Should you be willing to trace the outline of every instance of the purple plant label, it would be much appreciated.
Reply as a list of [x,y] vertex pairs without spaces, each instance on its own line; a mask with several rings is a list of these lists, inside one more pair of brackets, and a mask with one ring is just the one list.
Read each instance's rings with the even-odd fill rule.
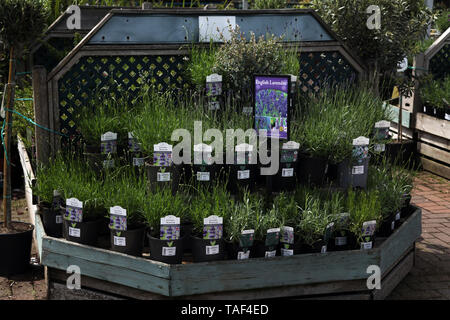
[[100,148],[101,146],[101,153],[104,154],[117,153],[117,133],[110,132],[104,133],[106,134],[101,135],[101,143]]
[[163,240],[178,240],[180,237],[180,218],[172,215],[169,215],[162,218],[161,217],[160,224],[160,239]]
[[297,160],[298,154],[298,150],[281,150],[281,163],[289,163],[296,162]]
[[257,76],[255,79],[255,115],[254,124],[257,131],[261,129],[266,130],[266,136],[282,139],[287,139],[288,135],[288,128],[287,124],[288,116],[288,94],[290,89],[289,86],[289,77],[265,76]]
[[223,235],[223,219],[224,218],[212,215],[204,219],[203,238],[203,239],[212,240],[217,239],[221,239]]
[[120,207],[120,206],[110,207],[110,219],[109,228],[111,229],[123,231],[127,230],[127,215],[126,210]]
[[78,222],[82,222],[82,208],[74,207],[67,205],[66,206],[66,207],[64,219],[66,220]]
[[292,227],[284,226],[281,230],[281,237],[280,242],[282,243],[293,244],[294,242],[294,230]]
[[217,96],[222,94],[222,82],[207,82],[206,85],[206,92],[207,96]]
[[376,221],[374,220],[370,221],[367,221],[363,223],[362,230],[362,235],[365,236],[371,236],[374,234],[376,227]]
[[172,152],[170,151],[160,151],[158,152],[154,152],[153,160],[153,164],[156,166],[171,166],[172,164]]

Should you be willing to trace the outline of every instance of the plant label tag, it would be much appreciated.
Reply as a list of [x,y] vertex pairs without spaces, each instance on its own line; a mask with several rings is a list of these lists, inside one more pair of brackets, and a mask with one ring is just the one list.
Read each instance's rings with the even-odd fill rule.
[[206,255],[214,255],[219,254],[219,245],[213,245],[209,246],[206,246]]
[[213,163],[212,158],[212,153],[213,149],[212,146],[202,143],[194,145],[194,164],[199,165],[209,165]]
[[359,175],[364,174],[364,166],[353,166],[352,169],[352,175]]
[[254,239],[254,230],[252,229],[248,230],[243,230],[240,235],[239,240],[239,244],[240,248],[248,248],[252,247]]
[[361,245],[361,250],[373,249],[372,248],[372,241],[368,242],[362,242]]
[[145,163],[145,158],[133,158],[133,166],[139,167],[144,165]]
[[427,111],[427,107],[425,106],[423,106],[423,112],[426,113]]
[[125,247],[126,245],[126,238],[124,237],[114,236],[114,245],[117,246],[121,246]]
[[69,227],[69,236],[75,237],[79,238],[80,236],[80,229],[78,228]]
[[286,163],[290,163],[295,162],[297,161],[298,153],[299,148],[300,144],[294,141],[291,141],[287,142],[282,145],[281,156],[281,161],[279,162]]
[[450,113],[445,113],[445,120],[446,120],[450,121]]
[[141,151],[141,147],[140,143],[138,143],[134,137],[132,132],[128,132],[128,147],[130,152],[139,152]]
[[237,175],[238,180],[242,180],[249,179],[250,177],[250,170],[238,170]]
[[223,219],[224,218],[213,215],[210,216],[204,219],[203,238],[204,239],[213,240],[217,239],[221,239],[223,235]]
[[244,260],[249,259],[250,254],[250,250],[246,250],[248,251],[243,252],[245,251],[239,251],[237,256],[237,260]]
[[127,210],[119,206],[113,206],[115,207],[110,207],[110,219],[109,228],[115,230],[119,230],[123,231],[127,230]]
[[392,221],[391,224],[391,231],[395,229],[395,221]]
[[61,224],[63,223],[63,219],[62,215],[56,215],[56,219],[55,223],[57,224]]
[[283,226],[281,230],[281,237],[280,241],[281,243],[292,244],[294,243],[294,231],[293,227],[285,226]]
[[293,177],[294,173],[294,168],[282,168],[282,177]]
[[163,240],[178,240],[180,237],[180,218],[172,215],[169,215],[162,218],[161,217],[160,224],[160,239]]
[[335,240],[335,245],[338,246],[343,246],[347,244],[347,238],[346,236],[344,237],[336,237]]
[[107,169],[114,168],[115,164],[114,163],[114,159],[108,159],[103,161],[103,168]]
[[354,160],[362,160],[368,157],[369,153],[369,149],[368,147],[370,140],[371,139],[361,136],[353,140],[353,146],[352,155]]
[[271,250],[273,251],[265,251],[265,258],[271,258],[276,256],[276,250]]
[[209,96],[217,96],[222,94],[222,75],[216,74],[211,74],[206,77],[206,95]]
[[162,247],[162,256],[175,256],[176,254],[176,247]]
[[334,227],[334,222],[332,222],[328,224],[325,230],[324,235],[324,240],[327,244],[328,241],[331,237]]
[[157,181],[160,182],[169,182],[170,180],[170,172],[158,172],[157,175]]
[[253,107],[243,107],[243,114],[245,114],[249,115],[253,114]]
[[243,143],[235,146],[235,164],[239,164],[239,165],[252,163],[252,161],[253,145],[245,143]]
[[294,249],[289,249],[281,248],[281,256],[292,256],[294,251],[292,250]]
[[368,237],[372,236],[375,232],[376,226],[376,220],[370,220],[372,221],[367,221],[363,223],[362,230],[362,236],[364,237]]
[[70,199],[66,199],[66,207],[64,219],[69,221],[82,222],[82,213],[83,203],[77,199],[75,198],[68,198]]
[[321,248],[321,253],[326,253],[327,251],[327,246],[325,245],[324,244]]
[[210,181],[210,172],[197,172],[197,180],[200,181]]
[[218,101],[211,100],[213,101],[208,101],[208,110],[213,111],[221,110],[220,109],[220,102]]
[[269,247],[273,247],[278,245],[280,238],[280,228],[272,228],[267,230],[265,242],[265,246]]
[[377,152],[384,152],[385,150],[385,144],[375,144],[374,147],[374,151]]
[[401,215],[400,211],[396,213],[395,217],[395,221],[396,221],[400,220],[401,216]]
[[389,139],[389,134],[390,122],[385,120],[383,120],[376,123],[375,122],[374,135],[374,139],[378,141],[382,140],[386,140]]
[[101,146],[100,144],[101,149],[101,153],[104,154],[117,153],[117,133],[109,132],[104,133],[106,134],[101,135]]
[[172,145],[170,145],[164,142],[157,144],[154,145],[153,164],[155,166],[168,166],[172,165]]

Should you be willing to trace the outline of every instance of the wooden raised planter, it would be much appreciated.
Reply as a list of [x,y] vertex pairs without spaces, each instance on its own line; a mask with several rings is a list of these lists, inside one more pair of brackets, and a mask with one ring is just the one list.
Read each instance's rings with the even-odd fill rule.
[[[322,254],[304,254],[287,257],[263,258],[196,263],[187,263],[179,265],[170,265],[150,260],[144,257],[134,257],[104,249],[83,245],[52,237],[46,235],[40,217],[30,202],[32,197],[27,197],[30,213],[35,216],[36,242],[39,249],[42,264],[46,266],[51,299],[106,299],[123,298],[156,299],[190,298],[203,299],[255,299],[285,297],[320,298],[384,299],[405,276],[413,266],[415,241],[421,236],[421,210],[416,207],[413,214],[388,238],[380,238],[376,241],[374,249],[331,252]],[[81,269],[81,290],[70,290],[66,288],[67,268],[73,264]],[[366,271],[370,265],[376,265],[380,267],[382,278],[380,290],[368,290],[366,283],[367,279],[370,275]]]

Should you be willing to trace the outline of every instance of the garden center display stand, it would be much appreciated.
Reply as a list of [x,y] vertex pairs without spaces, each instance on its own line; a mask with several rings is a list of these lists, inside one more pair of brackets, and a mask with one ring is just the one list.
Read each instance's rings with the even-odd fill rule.
[[[150,260],[145,257],[136,257],[100,248],[83,245],[46,235],[36,206],[32,204],[32,198],[30,186],[34,175],[23,144],[19,139],[19,150],[24,171],[27,203],[32,220],[35,225],[35,237],[41,263],[45,266],[50,299],[114,299],[121,298],[154,299],[194,298],[201,299],[254,299],[287,297],[333,299],[384,299],[410,271],[414,263],[415,244],[421,233],[421,209],[412,206],[413,212],[389,238],[377,238],[374,248],[369,250],[357,250],[310,254],[303,254],[286,257],[262,258],[194,263],[185,262],[179,265],[171,265]],[[65,272],[70,265],[79,266],[81,273],[81,290],[69,290],[65,284],[69,275]],[[367,278],[372,274],[367,272],[367,268],[372,265],[380,266],[381,275],[381,289],[367,289]]]

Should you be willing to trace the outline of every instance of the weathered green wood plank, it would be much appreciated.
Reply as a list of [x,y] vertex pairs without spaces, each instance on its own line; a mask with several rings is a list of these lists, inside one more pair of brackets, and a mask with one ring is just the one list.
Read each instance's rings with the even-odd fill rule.
[[413,214],[381,245],[379,249],[381,253],[381,262],[380,267],[383,275],[395,262],[397,262],[404,254],[414,243],[421,235],[421,209],[417,207]]
[[370,265],[379,263],[379,252],[375,250],[365,251],[356,250],[344,252],[332,252],[324,254],[305,254],[288,257],[262,258],[237,261],[225,261],[175,266],[171,268],[171,296],[177,296],[199,294],[203,293],[251,289],[323,282],[362,279],[367,278],[366,268]]
[[[398,107],[385,103],[385,105],[390,112],[392,122],[398,123],[399,114],[399,110],[400,110]],[[411,115],[412,113],[405,110],[402,110],[402,126],[407,128],[411,128]]]
[[[162,263],[139,257],[136,257],[108,250],[84,245],[57,238],[45,237],[43,241],[43,249],[44,253],[49,253],[63,255],[70,254],[71,256],[95,263],[120,267],[125,270],[131,270],[144,273],[165,279],[169,279],[169,265]],[[42,263],[46,264],[45,256]]]
[[131,269],[83,259],[78,257],[72,256],[69,250],[66,255],[43,251],[43,258],[46,266],[56,268],[62,270],[67,270],[67,267],[71,265],[75,265],[79,267],[82,276],[85,275],[99,279],[128,286],[134,288],[152,292],[165,295],[169,295],[169,280],[154,276],[149,274],[136,271]]

